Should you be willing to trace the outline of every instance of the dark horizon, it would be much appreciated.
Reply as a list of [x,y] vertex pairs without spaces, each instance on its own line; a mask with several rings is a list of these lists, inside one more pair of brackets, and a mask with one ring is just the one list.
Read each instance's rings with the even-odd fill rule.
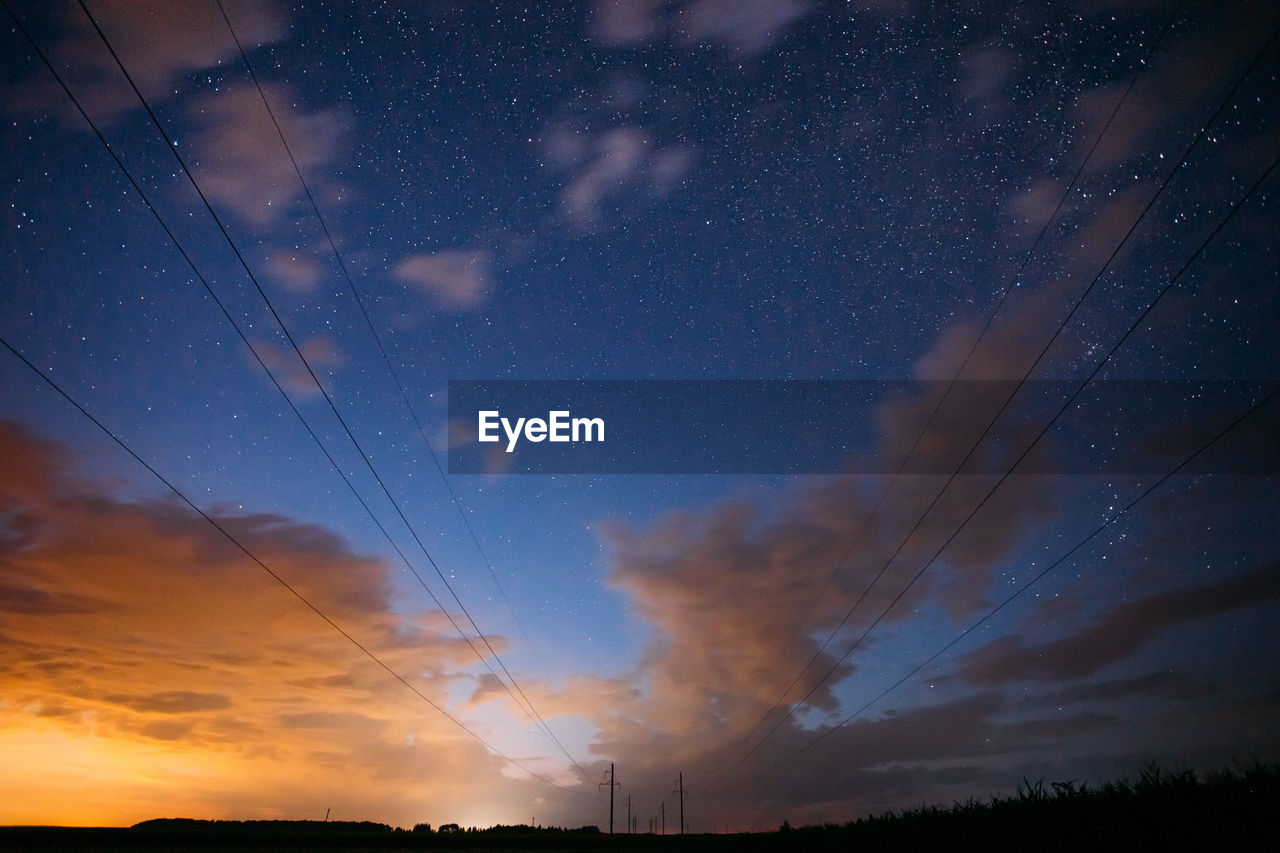
[[819,826],[792,826],[788,820],[771,832],[734,832],[727,826],[712,833],[601,832],[597,825],[569,828],[517,824],[483,828],[419,824],[410,830],[371,822],[262,820],[220,821],[157,818],[124,829],[72,829],[52,827],[0,827],[0,837],[9,849],[43,849],[55,842],[91,844],[97,849],[172,849],[174,845],[258,849],[267,844],[323,849],[541,849],[722,849],[723,839],[732,836],[735,849],[849,849],[854,846],[884,850],[915,850],[944,836],[956,850],[986,850],[1014,845],[1050,850],[1161,848],[1178,850],[1230,846],[1234,849],[1267,849],[1280,839],[1280,831],[1271,816],[1280,797],[1280,767],[1261,765],[1199,777],[1189,771],[1168,771],[1151,764],[1134,779],[1113,781],[1092,789],[1076,782],[1020,783],[1015,796],[916,808]]

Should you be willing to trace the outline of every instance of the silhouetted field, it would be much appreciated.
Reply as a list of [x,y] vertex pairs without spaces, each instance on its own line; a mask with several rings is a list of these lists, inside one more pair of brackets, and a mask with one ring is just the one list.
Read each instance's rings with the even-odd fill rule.
[[1161,850],[1280,850],[1280,766],[1257,766],[1247,770],[1200,777],[1189,771],[1171,773],[1149,767],[1138,779],[1090,787],[1069,782],[1022,784],[1015,795],[868,817],[842,825],[793,828],[784,824],[777,832],[678,836],[604,834],[594,827],[568,829],[501,826],[482,830],[434,831],[423,825],[411,831],[367,822],[154,820],[126,828],[1,827],[0,850],[152,851],[285,851],[472,850],[511,851],[692,850],[702,851],[847,850],[886,851],[1002,851]]

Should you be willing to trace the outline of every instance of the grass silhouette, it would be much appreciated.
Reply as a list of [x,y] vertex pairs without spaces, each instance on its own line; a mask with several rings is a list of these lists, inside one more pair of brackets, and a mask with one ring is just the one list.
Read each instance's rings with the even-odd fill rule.
[[[954,803],[951,807],[933,806],[863,818],[840,827],[805,828],[791,831],[814,836],[800,844],[800,848],[838,850],[841,846],[880,851],[915,850],[1005,850],[1060,851],[1103,850],[1217,850],[1280,849],[1280,834],[1274,816],[1280,809],[1280,765],[1257,764],[1241,770],[1225,770],[1201,776],[1190,770],[1167,771],[1151,763],[1135,778],[1092,787],[1074,780],[1049,783],[1023,781],[1012,795]],[[828,845],[820,836],[840,836],[842,844]]]

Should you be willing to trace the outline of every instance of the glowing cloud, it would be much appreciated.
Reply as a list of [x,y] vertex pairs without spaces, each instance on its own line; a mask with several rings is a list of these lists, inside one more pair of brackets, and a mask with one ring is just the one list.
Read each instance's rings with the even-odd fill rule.
[[[162,813],[204,817],[322,817],[327,806],[339,804],[345,816],[404,824],[454,819],[481,797],[493,808],[511,808],[529,798],[525,783],[506,777],[499,759],[368,658],[204,521],[173,501],[123,501],[75,476],[62,452],[8,422],[0,422],[0,553],[0,610],[3,614],[0,648],[0,752],[6,755],[6,772],[0,783],[0,823],[127,824]],[[279,516],[215,514],[220,524],[327,616],[439,704],[475,660],[468,646],[436,621],[394,614],[385,565],[352,552],[332,533]],[[72,804],[64,795],[71,788],[85,793]]]

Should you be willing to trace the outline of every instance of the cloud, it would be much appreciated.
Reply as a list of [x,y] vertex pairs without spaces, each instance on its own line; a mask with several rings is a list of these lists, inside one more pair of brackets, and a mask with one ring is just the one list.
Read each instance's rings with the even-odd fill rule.
[[611,47],[639,44],[659,34],[663,0],[597,0],[593,3],[588,24],[588,33],[593,40]]
[[[174,4],[152,0],[101,0],[89,6],[143,95],[155,104],[186,88],[185,81],[192,73],[224,63],[240,63],[239,52],[215,4]],[[62,32],[49,51],[56,67],[88,112],[98,120],[108,120],[141,106],[90,22],[75,3],[61,4],[60,24]],[[224,5],[245,48],[279,41],[289,33],[285,18],[277,3],[251,0],[229,0]],[[43,72],[38,78],[13,89],[5,100],[11,110],[22,112],[46,112],[50,104],[65,104],[61,111],[74,126],[83,127],[83,123],[56,83]]]
[[271,252],[263,262],[264,270],[268,278],[288,290],[298,293],[312,292],[324,274],[324,267],[307,252],[280,248]]
[[639,174],[647,160],[650,142],[646,134],[634,126],[612,129],[598,137],[589,163],[575,174],[562,191],[561,199],[568,217],[583,230],[589,230],[599,222],[602,214],[600,206],[604,199],[611,194],[619,193]]
[[[1053,476],[1014,476],[988,498],[996,477],[985,475],[946,476],[965,458],[1002,403],[1009,386],[966,382],[948,392],[945,383],[917,383],[878,402],[873,456],[895,462],[911,454],[911,471],[892,480],[848,475],[799,486],[776,501],[773,510],[745,501],[723,501],[702,512],[671,513],[643,530],[616,523],[604,525],[613,568],[611,580],[655,633],[635,677],[646,685],[642,698],[623,716],[601,723],[601,750],[668,755],[725,749],[747,736],[785,690],[784,710],[810,693],[802,719],[787,720],[776,737],[782,741],[845,711],[839,686],[869,662],[881,660],[884,634],[927,611],[939,610],[958,623],[986,610],[999,571],[1058,510],[1062,483]],[[995,327],[970,362],[974,375],[1005,377],[1033,352],[1038,339],[1017,323]],[[926,375],[953,376],[977,329],[957,324],[921,357],[917,370]],[[1019,426],[996,428],[967,464],[978,470],[1004,470],[996,464],[1028,439]],[[837,663],[881,612],[885,622],[841,663]],[[1041,299],[1019,303],[1023,319],[1048,313]],[[774,711],[760,735],[779,721],[782,712]],[[820,643],[839,628],[836,639],[823,651]],[[914,586],[901,604],[894,601],[910,584]]]
[[962,49],[959,72],[958,91],[962,106],[968,114],[987,124],[1003,120],[1008,114],[1012,106],[1012,100],[1010,82],[1018,68],[1018,59],[1015,53],[1005,48],[989,44],[981,46],[970,46]]
[[648,167],[648,176],[657,195],[665,195],[675,189],[684,179],[692,167],[695,157],[694,150],[685,146],[670,146],[658,149],[650,159]]
[[988,103],[1001,104],[1006,97],[1004,90],[1016,66],[1017,58],[1013,51],[993,46],[966,48],[961,59],[959,89],[962,98]]
[[[1166,156],[1179,151],[1187,143],[1186,128],[1199,128],[1216,109],[1218,102],[1267,39],[1266,35],[1277,21],[1273,13],[1264,22],[1246,15],[1223,15],[1204,26],[1187,29],[1175,27],[1167,37],[1168,43],[1143,70],[1090,161],[1087,172],[1096,174],[1113,168],[1126,169],[1157,152],[1166,154],[1165,167],[1177,161]],[[1075,106],[1074,116],[1080,131],[1070,161],[1081,162],[1114,109],[1128,83],[1117,81],[1083,93]],[[1098,10],[1098,14],[1113,15],[1113,11]]]
[[[1002,729],[998,717],[1005,703],[997,693],[983,693],[858,721],[834,730],[824,728],[813,731],[784,729],[762,750],[741,763],[725,763],[722,754],[713,753],[696,764],[686,766],[686,784],[698,783],[698,815],[713,814],[737,828],[775,829],[784,817],[794,824],[830,822],[834,816],[863,815],[925,801],[949,801],[958,790],[991,791],[1018,781],[1017,771],[1003,772],[1004,758],[991,749],[988,742]],[[672,786],[665,767],[623,781],[667,792]],[[801,752],[819,733],[826,736],[812,748]]]
[[103,701],[123,705],[137,712],[151,712],[167,714],[181,714],[226,709],[232,706],[231,698],[223,694],[214,694],[183,690],[171,690],[142,695],[108,695],[102,697]]
[[1037,234],[1053,214],[1062,200],[1066,184],[1054,178],[1039,178],[1025,190],[1007,199],[1005,206],[1014,220],[1016,229],[1020,233],[1032,236]]
[[1005,637],[991,643],[969,657],[960,670],[961,676],[974,684],[989,685],[1017,679],[1064,680],[1083,678],[1125,659],[1162,633],[1184,623],[1280,599],[1280,566],[1273,565],[1247,573],[1223,578],[1209,585],[1157,594],[1126,603],[1078,633],[1045,643],[1032,644],[1015,637]]
[[[206,195],[213,201],[256,226],[276,225],[292,214],[304,191],[256,87],[248,83],[231,84],[207,95],[195,72],[222,66],[241,68],[241,56],[216,4],[184,6],[150,0],[104,0],[91,6],[128,72],[153,107],[180,96],[183,111],[196,130],[181,136],[174,121],[163,122]],[[67,4],[58,24],[63,32],[49,50],[59,73],[92,118],[104,124],[142,106],[87,18],[74,3]],[[262,87],[300,169],[317,195],[323,193],[327,168],[342,154],[349,120],[337,109],[308,111],[287,85],[267,83]],[[246,50],[286,38],[289,29],[283,12],[275,3],[234,0],[224,5]],[[7,110],[28,114],[45,114],[52,104],[75,128],[88,129],[56,82],[43,73],[33,80],[5,89]],[[273,272],[292,285],[307,276],[301,267],[276,264]]]
[[[911,529],[944,483],[943,476],[902,476],[882,500],[860,477],[842,478],[791,493],[773,514],[745,502],[724,502],[703,513],[672,513],[645,530],[614,524],[606,528],[613,569],[610,582],[625,594],[654,634],[637,676],[647,685],[644,701],[631,709],[629,718],[602,726],[601,744],[607,751],[615,741],[634,754],[637,737],[658,754],[723,747],[747,735],[798,674],[795,686],[785,692],[784,710],[812,691],[805,704],[822,719],[842,711],[837,688],[867,661],[879,660],[883,629],[865,639],[845,662],[837,663],[866,626],[885,609],[960,523],[990,483],[989,478],[961,478],[913,533]],[[981,610],[1000,563],[1011,556],[1036,522],[1049,516],[1054,497],[1032,476],[1000,493],[916,586],[905,605],[887,611],[885,629],[911,618],[931,601],[961,619]],[[819,645],[851,612],[853,617],[825,652]],[[781,712],[775,712],[764,731],[779,721]],[[830,671],[832,675],[819,687],[818,679]],[[801,728],[794,718],[786,728]]]
[[693,0],[681,8],[675,15],[675,28],[680,37],[688,43],[710,42],[747,55],[759,54],[777,42],[791,25],[812,12],[810,4],[793,0]]
[[[198,126],[192,146],[196,156],[186,156],[205,195],[256,226],[270,226],[298,213],[296,207],[306,194],[256,86],[238,84],[213,95],[195,98],[186,110]],[[298,98],[288,86],[270,83],[263,89],[299,168],[314,192],[324,185],[325,171],[342,152],[349,121],[341,111],[332,109],[308,112],[298,105]]]
[[621,207],[638,195],[646,192],[653,197],[660,197],[672,191],[691,169],[694,158],[693,149],[681,145],[657,146],[644,128],[626,125],[592,133],[562,124],[549,130],[544,148],[552,165],[566,176],[560,198],[563,212],[575,230],[588,234],[609,222],[608,209],[611,205]]
[[490,268],[493,254],[484,250],[445,250],[432,254],[418,254],[407,257],[392,272],[397,280],[424,290],[442,307],[461,310],[476,307],[483,301],[490,287]]
[[813,12],[811,4],[797,0],[689,0],[678,5],[667,15],[662,0],[598,0],[593,5],[587,28],[589,36],[598,43],[611,47],[637,46],[662,38],[667,32],[686,45],[708,42],[743,55],[759,54],[777,42],[792,24]]
[[[0,749],[8,760],[0,790],[9,822],[126,824],[162,813],[206,817],[318,817],[331,802],[347,817],[411,825],[418,820],[483,819],[476,805],[518,814],[535,791],[503,774],[504,763],[370,660],[199,517],[171,500],[121,500],[102,486],[77,478],[64,452],[9,422],[0,422],[0,508],[23,532],[0,543],[0,587],[21,591],[0,625]],[[352,552],[333,532],[278,515],[213,513],[218,522],[326,615],[437,703],[446,706],[452,686],[469,682],[475,659],[467,644],[433,618],[418,618],[397,599],[382,561]],[[73,804],[66,801],[65,790],[84,791]]]
[[255,341],[254,348],[263,363],[286,390],[299,397],[310,397],[322,393],[307,368],[307,363],[325,385],[325,390],[332,390],[332,382],[325,380],[344,360],[332,337],[323,335],[314,337],[301,343],[299,350],[306,361],[305,365],[291,347],[277,345],[264,340]]
[[0,584],[0,612],[27,614],[55,615],[79,612],[85,612],[91,608],[93,602],[73,595],[64,595],[56,598],[44,590],[32,588],[16,584]]
[[[839,587],[822,600],[814,615],[806,611],[838,558],[842,544],[830,529],[792,517],[767,523],[752,506],[729,503],[702,518],[675,513],[644,532],[614,526],[608,536],[614,553],[612,583],[626,593],[656,635],[646,657],[645,675],[654,712],[649,725],[678,740],[682,746],[715,742],[735,734],[726,727],[739,727],[738,736],[771,706],[780,689],[775,669],[782,655],[788,663],[810,658],[818,649],[809,632],[824,625],[831,626],[840,606],[849,602],[849,592]],[[815,707],[831,710],[835,703],[829,685],[811,700]],[[815,670],[820,673],[836,663],[828,652]],[[817,676],[811,672],[799,690],[812,688]]]
[[1181,677],[1169,672],[1156,672],[1139,676],[1088,683],[1077,683],[1051,693],[1043,699],[1043,704],[1055,706],[1088,703],[1092,704],[1130,698],[1166,697],[1177,700],[1186,700],[1208,695],[1213,691],[1208,687],[1194,684]]
[[72,460],[70,454],[60,445],[28,434],[12,422],[0,420],[0,441],[9,446],[21,446],[24,452],[0,454],[0,500],[4,501],[0,506],[7,514],[17,512],[8,519],[12,532],[20,537],[18,543],[24,542],[24,516],[17,510],[29,504],[40,504],[52,498],[58,479],[66,477]]

